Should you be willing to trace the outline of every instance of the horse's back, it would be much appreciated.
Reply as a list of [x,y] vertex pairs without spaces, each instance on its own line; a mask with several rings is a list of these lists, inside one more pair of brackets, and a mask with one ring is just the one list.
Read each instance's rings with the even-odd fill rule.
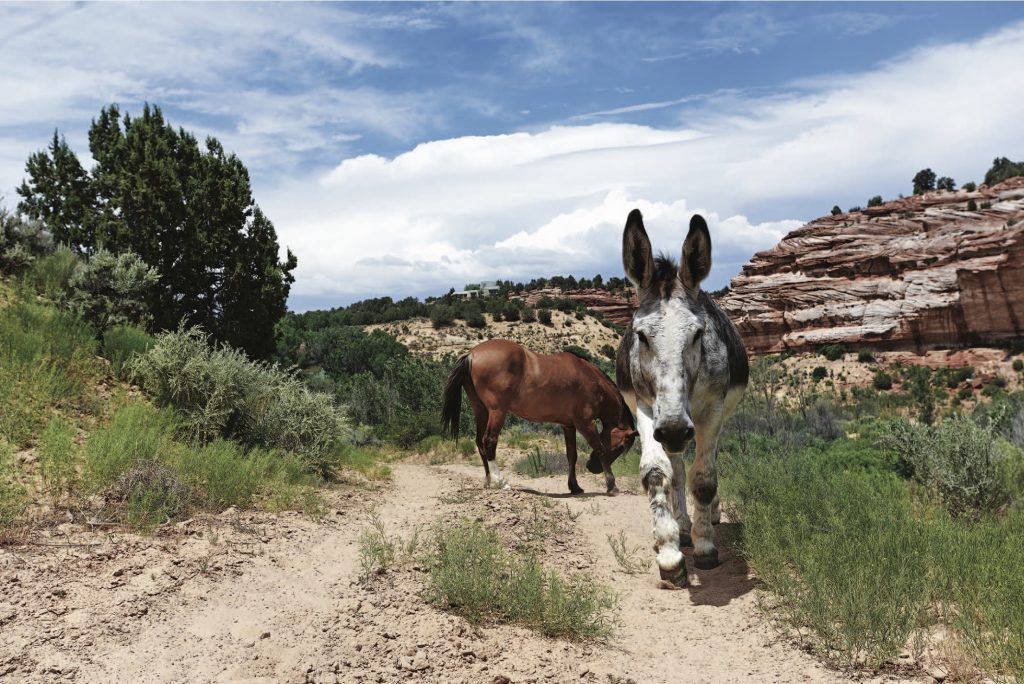
[[476,391],[485,404],[505,403],[509,394],[517,391],[526,369],[529,352],[519,344],[508,340],[492,339],[478,344],[469,351],[471,362],[471,378]]

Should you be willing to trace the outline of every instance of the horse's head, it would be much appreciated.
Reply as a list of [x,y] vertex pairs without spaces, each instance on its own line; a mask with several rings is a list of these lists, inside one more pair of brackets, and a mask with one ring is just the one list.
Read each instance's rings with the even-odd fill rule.
[[623,261],[626,274],[638,290],[639,304],[627,334],[633,337],[624,341],[633,388],[639,402],[649,405],[653,411],[654,437],[668,453],[681,453],[695,434],[691,413],[692,396],[701,364],[706,317],[699,301],[700,283],[708,275],[711,265],[711,242],[707,224],[700,215],[694,215],[682,248],[681,263],[677,265],[665,256],[653,257],[651,246],[639,210],[633,210],[628,216],[623,238]]

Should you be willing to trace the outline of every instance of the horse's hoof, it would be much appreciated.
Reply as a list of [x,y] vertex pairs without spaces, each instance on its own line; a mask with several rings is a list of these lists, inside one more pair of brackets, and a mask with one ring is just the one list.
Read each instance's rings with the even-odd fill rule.
[[687,532],[680,532],[679,541],[680,547],[691,548],[693,547],[693,543],[691,534]]
[[712,570],[720,565],[717,549],[707,554],[694,554],[694,563],[696,568],[702,570]]
[[586,464],[586,468],[590,473],[595,474],[599,474],[603,472],[603,470],[600,461],[592,458],[587,460]]
[[569,490],[571,494],[576,495],[583,494],[584,490],[578,485],[570,485]]
[[686,571],[685,564],[681,562],[677,568],[671,570],[667,570],[659,568],[660,580],[658,584],[659,588],[672,590],[686,587],[688,584],[688,576]]
[[607,490],[607,494],[612,496],[615,495],[619,494],[619,490],[616,485]]

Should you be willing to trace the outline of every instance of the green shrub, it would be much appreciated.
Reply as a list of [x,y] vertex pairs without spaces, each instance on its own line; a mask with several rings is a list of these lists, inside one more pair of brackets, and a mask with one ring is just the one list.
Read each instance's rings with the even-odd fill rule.
[[498,535],[477,522],[461,521],[437,530],[430,560],[430,584],[429,597],[433,602],[462,616],[474,624],[505,622],[521,624],[550,637],[600,638],[610,634],[616,599],[612,591],[582,574],[565,577],[554,571],[545,569],[534,555],[509,553]]
[[67,308],[100,331],[104,331],[116,325],[146,325],[151,318],[147,302],[148,296],[158,279],[157,271],[145,263],[137,254],[130,252],[116,254],[100,249],[87,262],[76,269],[69,282],[66,303]]
[[973,198],[968,200],[966,207],[967,211],[975,211],[979,208],[976,202]]
[[522,311],[522,321],[527,323],[531,323],[537,321],[537,317],[535,312],[533,308],[527,307]]
[[881,206],[883,203],[883,199],[879,194],[868,199],[867,204],[868,207]]
[[816,381],[820,381],[828,376],[828,369],[822,366],[818,366],[813,369],[812,374],[812,379]]
[[879,370],[874,375],[872,383],[874,389],[881,391],[891,390],[893,386],[893,379],[891,375],[884,371]]
[[1020,359],[1013,359],[1012,366],[1013,370],[1019,372],[1024,371],[1024,360]]
[[521,313],[519,308],[510,302],[505,305],[503,311],[504,319],[510,322],[515,322],[521,320]]
[[844,344],[840,343],[824,345],[819,351],[827,359],[831,361],[841,360],[848,351],[848,347]]
[[40,221],[29,219],[20,214],[12,214],[0,206],[0,272],[9,274],[18,273],[26,269],[37,259],[53,252],[54,244],[51,234]]
[[903,470],[952,514],[976,516],[982,513],[992,511],[1008,501],[1008,494],[1005,489],[999,455],[996,450],[991,427],[983,428],[970,418],[954,415],[935,426],[915,425],[905,420],[894,421],[889,427],[885,439],[887,445],[895,451],[900,459]]
[[456,316],[456,312],[451,306],[440,304],[436,304],[431,308],[430,317],[433,328],[440,328],[449,326],[453,324]]
[[858,351],[858,362],[863,363],[871,363],[875,361],[875,358],[872,352],[868,350],[863,349]]
[[102,355],[111,362],[111,366],[115,376],[122,379],[126,379],[128,375],[128,364],[135,357],[145,354],[155,343],[155,339],[142,330],[134,326],[118,325],[104,332],[102,339]]
[[485,317],[480,313],[474,312],[467,315],[466,320],[467,325],[472,328],[479,329],[485,328],[487,324]]
[[541,324],[549,326],[552,325],[552,315],[550,309],[539,309],[537,312],[537,319]]
[[771,613],[791,627],[810,631],[812,644],[842,661],[876,666],[896,656],[916,629],[928,599],[927,542],[912,517],[904,486],[891,476],[835,470],[830,464],[823,464],[814,451],[781,452],[734,463],[730,477],[737,478],[737,514],[743,523],[743,551],[767,588],[779,598]]
[[131,363],[131,376],[159,405],[172,407],[182,415],[184,429],[190,438],[206,442],[219,437],[235,439],[246,445],[294,451],[315,471],[327,476],[334,465],[332,457],[335,443],[345,436],[346,424],[341,412],[328,395],[313,392],[275,366],[249,361],[242,352],[226,347],[212,348],[205,334],[195,328],[159,334],[153,347]]
[[64,298],[73,277],[81,262],[78,256],[67,246],[61,245],[55,250],[53,254],[36,259],[24,273],[21,278],[22,285],[31,291],[43,296],[54,302],[60,302]]
[[831,215],[834,216],[840,215],[843,213],[841,209],[838,205],[834,205],[831,210]]
[[967,182],[962,185],[962,189],[968,192],[972,192],[976,191],[977,187],[976,183],[972,182]]

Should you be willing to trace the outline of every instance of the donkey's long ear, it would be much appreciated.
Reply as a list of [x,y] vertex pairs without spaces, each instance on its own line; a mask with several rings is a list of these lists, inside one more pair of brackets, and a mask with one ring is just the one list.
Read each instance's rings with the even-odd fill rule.
[[628,215],[623,235],[623,251],[622,256],[625,273],[633,284],[641,291],[645,289],[650,285],[654,269],[652,250],[650,241],[644,227],[641,212],[637,209],[633,209]]
[[695,214],[691,220],[688,234],[683,245],[680,272],[680,278],[684,287],[692,292],[698,289],[700,282],[704,280],[711,270],[711,242],[709,230],[705,220],[700,214]]

